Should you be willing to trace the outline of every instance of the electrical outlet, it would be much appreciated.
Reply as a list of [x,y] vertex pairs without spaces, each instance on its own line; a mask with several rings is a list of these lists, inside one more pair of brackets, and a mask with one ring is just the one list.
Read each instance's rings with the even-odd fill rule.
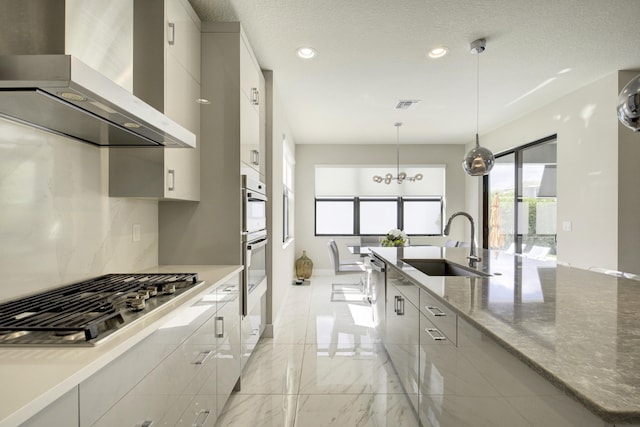
[[132,241],[135,242],[139,242],[141,239],[141,225],[137,223],[134,223],[132,226]]

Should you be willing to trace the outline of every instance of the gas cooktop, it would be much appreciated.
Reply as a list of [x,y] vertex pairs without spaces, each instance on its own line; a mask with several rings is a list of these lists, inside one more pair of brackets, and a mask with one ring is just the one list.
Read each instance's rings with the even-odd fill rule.
[[44,346],[73,345],[93,346],[121,328],[146,315],[153,310],[191,288],[202,283],[195,273],[169,273],[167,274],[109,274],[0,304],[0,345]]

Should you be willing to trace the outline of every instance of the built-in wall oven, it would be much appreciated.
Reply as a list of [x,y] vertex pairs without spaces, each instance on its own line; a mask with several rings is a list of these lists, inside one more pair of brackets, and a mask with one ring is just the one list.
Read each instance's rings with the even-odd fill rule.
[[243,213],[242,224],[243,235],[246,234],[266,230],[266,209],[267,200],[266,189],[266,184],[251,179],[243,174],[242,179]]
[[261,295],[266,290],[267,272],[266,249],[268,241],[266,226],[266,206],[267,200],[265,184],[251,179],[244,174],[242,178],[243,208],[243,227],[242,238],[244,271],[242,289],[243,293],[242,306],[242,315],[246,317],[251,309],[252,293],[258,289]]

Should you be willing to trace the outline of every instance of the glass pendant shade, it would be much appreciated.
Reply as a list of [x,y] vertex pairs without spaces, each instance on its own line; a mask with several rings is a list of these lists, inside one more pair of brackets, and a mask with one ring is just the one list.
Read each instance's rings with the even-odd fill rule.
[[627,84],[620,93],[618,99],[617,113],[620,123],[636,132],[640,130],[640,75],[638,75]]
[[479,145],[478,135],[476,133],[476,146],[467,153],[462,163],[464,169],[467,174],[471,176],[478,176],[487,175],[491,170],[495,162],[495,157],[491,151]]

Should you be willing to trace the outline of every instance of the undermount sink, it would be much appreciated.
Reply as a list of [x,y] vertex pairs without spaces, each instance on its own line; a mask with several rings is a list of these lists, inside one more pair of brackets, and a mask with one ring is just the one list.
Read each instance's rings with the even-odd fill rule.
[[430,276],[455,276],[478,277],[489,277],[490,275],[449,261],[444,259],[402,259],[402,261],[422,272]]

